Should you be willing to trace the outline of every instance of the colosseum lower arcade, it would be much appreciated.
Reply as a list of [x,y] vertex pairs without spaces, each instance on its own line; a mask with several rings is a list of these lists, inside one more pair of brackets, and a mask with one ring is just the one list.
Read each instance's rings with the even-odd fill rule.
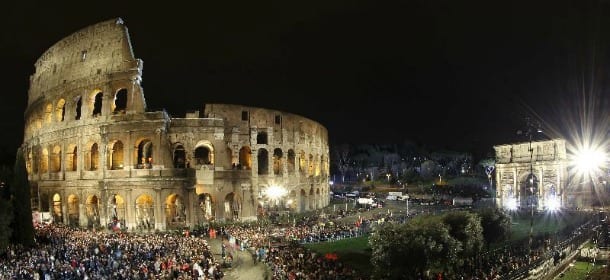
[[281,111],[233,104],[205,104],[181,117],[174,117],[165,111],[148,111],[141,84],[143,63],[134,56],[127,29],[122,19],[116,18],[81,29],[51,46],[35,63],[35,73],[31,75],[26,112],[23,147],[27,153],[26,166],[31,184],[34,210],[49,214],[53,222],[82,227],[103,227],[111,224],[123,226],[130,230],[161,230],[193,227],[215,221],[248,221],[267,216],[272,212],[298,213],[322,208],[329,204],[329,157],[328,132],[321,124],[301,116]]

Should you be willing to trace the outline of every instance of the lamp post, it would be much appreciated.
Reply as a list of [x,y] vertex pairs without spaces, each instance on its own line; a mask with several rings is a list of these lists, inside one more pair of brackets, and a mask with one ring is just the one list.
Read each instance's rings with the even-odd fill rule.
[[530,226],[528,248],[528,257],[531,262],[531,255],[533,240],[533,231],[535,208],[537,204],[538,200],[538,195],[537,197],[538,189],[536,186],[535,178],[533,170],[533,147],[532,145],[534,133],[541,133],[540,123],[534,123],[529,117],[525,117],[526,125],[526,131],[517,131],[517,134],[523,134],[527,137],[529,142],[529,146],[528,150],[530,154],[529,174],[525,183],[529,185],[526,189],[530,191],[528,199],[530,206]]

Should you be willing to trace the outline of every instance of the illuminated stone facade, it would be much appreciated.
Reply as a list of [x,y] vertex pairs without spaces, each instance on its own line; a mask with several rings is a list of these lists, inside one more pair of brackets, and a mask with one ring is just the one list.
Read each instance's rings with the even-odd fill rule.
[[[134,57],[127,29],[122,20],[118,18],[87,27],[61,40],[45,52],[35,64],[35,72],[30,78],[27,108],[25,114],[24,147],[27,151],[26,166],[33,189],[33,209],[52,213],[53,221],[83,227],[102,226],[118,221],[131,230],[191,227],[214,220],[252,220],[265,214],[269,207],[279,210],[301,212],[321,208],[329,204],[329,150],[327,129],[316,122],[297,115],[274,110],[227,104],[206,104],[202,114],[197,111],[189,113],[183,118],[172,117],[164,111],[148,112],[142,88],[142,61]],[[278,185],[286,190],[286,196],[270,200],[265,194],[265,188]]]
[[581,209],[587,209],[591,207],[591,192],[586,185],[569,183],[571,177],[568,171],[568,159],[566,151],[566,142],[563,138],[545,141],[537,141],[494,146],[496,157],[496,181],[498,207],[508,207],[512,200],[516,202],[516,206],[522,209],[530,209],[532,203],[537,210],[549,209],[552,201],[558,201],[562,208]]

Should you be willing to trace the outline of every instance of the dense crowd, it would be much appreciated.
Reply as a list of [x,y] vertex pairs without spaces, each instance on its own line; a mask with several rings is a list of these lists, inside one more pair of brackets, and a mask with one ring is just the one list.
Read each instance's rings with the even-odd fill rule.
[[57,225],[46,225],[36,229],[37,247],[27,249],[12,245],[0,260],[0,279],[41,279],[45,280],[58,279],[132,279],[137,280],[194,279],[198,280],[211,279],[221,279],[223,275],[219,263],[215,261],[206,240],[198,237],[159,233],[143,235],[121,232],[99,231],[88,231]]

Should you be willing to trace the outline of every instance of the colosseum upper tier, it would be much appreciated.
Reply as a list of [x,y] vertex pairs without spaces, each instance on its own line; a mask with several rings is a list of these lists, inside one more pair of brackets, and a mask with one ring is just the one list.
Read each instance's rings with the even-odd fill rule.
[[175,228],[193,227],[213,221],[235,221],[254,220],[270,213],[302,212],[327,206],[329,202],[329,157],[328,132],[322,125],[304,117],[280,111],[230,104],[205,104],[202,115],[197,111],[188,112],[183,118],[172,117],[164,111],[148,111],[142,88],[142,61],[134,57],[127,29],[120,17],[81,29],[58,42],[46,51],[35,64],[35,73],[31,76],[25,120],[23,148],[26,152],[26,166],[32,187],[33,209],[50,214],[54,222],[83,227],[105,226],[113,223],[125,226],[130,230],[145,229],[165,230]]

